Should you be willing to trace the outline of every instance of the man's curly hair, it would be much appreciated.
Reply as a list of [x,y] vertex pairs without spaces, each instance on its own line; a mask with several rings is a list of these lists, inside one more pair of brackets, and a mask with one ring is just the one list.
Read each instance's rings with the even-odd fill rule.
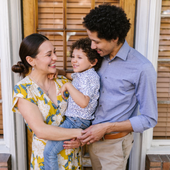
[[70,50],[70,56],[72,59],[72,56],[74,49],[82,49],[82,50],[86,55],[90,63],[94,63],[96,58],[98,61],[95,66],[92,67],[95,69],[96,72],[101,66],[102,61],[102,57],[100,57],[100,56],[97,52],[96,50],[92,49],[91,48],[91,41],[87,36],[86,38],[82,38],[73,43]]
[[122,8],[107,4],[102,4],[104,5],[99,5],[99,7],[95,7],[95,9],[92,9],[89,14],[86,15],[83,19],[84,19],[83,23],[84,27],[91,31],[92,32],[97,32],[98,34],[98,38],[103,39],[105,39],[109,41],[112,39],[116,39],[117,37],[119,38],[118,43],[124,43],[125,39],[126,36],[130,28],[130,24],[131,25],[129,21],[131,19],[127,19],[126,15]]

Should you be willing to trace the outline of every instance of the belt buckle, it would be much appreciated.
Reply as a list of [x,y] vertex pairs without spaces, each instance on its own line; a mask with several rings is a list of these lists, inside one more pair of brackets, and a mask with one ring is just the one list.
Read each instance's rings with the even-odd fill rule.
[[104,135],[101,139],[103,141],[105,141]]

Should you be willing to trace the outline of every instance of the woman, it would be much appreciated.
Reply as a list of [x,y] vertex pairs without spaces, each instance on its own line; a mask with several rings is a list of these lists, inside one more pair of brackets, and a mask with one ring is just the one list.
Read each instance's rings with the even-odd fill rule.
[[[14,88],[13,99],[13,111],[16,113],[21,113],[25,121],[27,126],[33,133],[31,162],[30,169],[36,170],[40,170],[44,169],[44,160],[43,153],[47,140],[65,140],[69,139],[74,138],[81,135],[81,129],[67,129],[58,127],[63,121],[63,114],[65,110],[68,102],[59,95],[57,97],[57,93],[61,87],[65,83],[69,81],[66,78],[59,76],[55,79],[52,80],[48,78],[48,74],[52,74],[56,73],[56,63],[57,59],[56,50],[47,37],[40,34],[31,34],[24,39],[21,44],[19,53],[21,61],[12,67],[12,71],[19,73],[24,77]],[[80,149],[70,149],[61,151],[58,156],[59,160],[59,168],[71,170],[72,169],[80,169]],[[79,145],[77,142],[73,142],[72,148]]]

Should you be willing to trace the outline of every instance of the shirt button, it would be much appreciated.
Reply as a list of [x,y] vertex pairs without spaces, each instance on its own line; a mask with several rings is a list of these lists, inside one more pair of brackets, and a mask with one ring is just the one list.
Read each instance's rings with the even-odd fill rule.
[[104,93],[104,92],[105,91],[101,92]]
[[105,77],[106,79],[108,78],[106,77]]
[[101,104],[100,107],[102,106]]

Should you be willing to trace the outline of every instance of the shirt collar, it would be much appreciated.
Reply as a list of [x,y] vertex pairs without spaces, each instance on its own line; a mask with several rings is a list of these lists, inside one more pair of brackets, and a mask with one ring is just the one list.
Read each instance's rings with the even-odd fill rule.
[[[130,51],[130,46],[128,44],[126,40],[125,41],[124,43],[118,52],[115,56],[111,61],[115,59],[117,57],[121,58],[122,60],[126,60],[128,55],[129,49]],[[109,59],[109,55],[108,55],[104,57],[107,59]]]
[[74,79],[76,77],[81,77],[95,70],[93,69],[95,68],[92,68],[87,70],[82,72],[72,73],[71,77]]

